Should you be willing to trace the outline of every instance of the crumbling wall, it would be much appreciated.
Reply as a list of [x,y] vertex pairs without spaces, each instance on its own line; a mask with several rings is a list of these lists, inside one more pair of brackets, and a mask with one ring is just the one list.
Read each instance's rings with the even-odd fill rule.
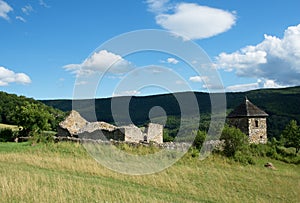
[[162,125],[150,123],[147,127],[143,128],[139,128],[135,125],[131,125],[120,127],[115,126],[104,122],[88,122],[83,118],[81,117],[79,113],[73,110],[67,118],[59,124],[58,131],[58,137],[78,137],[84,139],[102,140],[104,141],[113,139],[112,140],[138,143],[142,141],[143,142],[155,142],[159,144],[163,142],[163,127]]
[[147,134],[147,141],[151,141],[155,142],[159,144],[163,143],[163,126],[159,124],[149,123],[148,128],[146,128]]

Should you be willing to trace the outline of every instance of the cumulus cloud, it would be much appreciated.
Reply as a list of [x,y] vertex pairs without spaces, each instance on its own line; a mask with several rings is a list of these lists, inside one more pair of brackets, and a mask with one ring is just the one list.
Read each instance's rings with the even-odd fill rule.
[[5,1],[1,0],[0,1],[0,17],[6,19],[4,20],[9,20],[9,18],[8,13],[14,10],[13,9],[9,4],[8,5]]
[[[178,34],[186,39],[199,39],[208,38],[219,34],[227,31],[235,24],[236,18],[235,14],[231,12],[226,11],[219,9],[203,6],[193,3],[179,3],[174,6],[170,6],[167,1],[159,1],[152,0],[148,1],[149,10],[155,11],[156,17],[156,23],[165,29]],[[167,13],[166,11],[171,11],[171,13]],[[157,11],[161,11],[160,13]]]
[[11,70],[7,69],[4,67],[0,67],[0,86],[6,86],[10,84],[11,83],[16,83],[27,84],[31,83],[31,80],[29,76],[24,73],[16,73]]
[[273,80],[273,86],[292,86],[300,84],[300,25],[288,27],[285,31],[282,39],[274,36],[265,35],[262,42],[254,46],[248,46],[230,54],[225,53],[221,53],[216,59],[218,66],[228,71],[234,71],[238,76],[262,79],[269,82],[265,84],[271,85]]
[[78,75],[87,75],[92,74],[98,72],[98,73],[102,73],[106,72],[116,74],[120,74],[128,72],[133,66],[130,62],[124,59],[120,56],[106,50],[101,50],[97,52],[96,52],[80,64],[70,64],[63,67],[67,70],[72,72]]

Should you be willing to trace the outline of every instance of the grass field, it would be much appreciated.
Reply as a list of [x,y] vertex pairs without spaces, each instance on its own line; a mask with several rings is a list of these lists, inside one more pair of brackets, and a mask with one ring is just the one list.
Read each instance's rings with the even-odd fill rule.
[[[300,167],[273,160],[263,159],[258,160],[256,165],[243,166],[219,156],[211,156],[203,161],[187,156],[171,167],[159,173],[142,176],[133,176],[116,173],[100,165],[89,156],[81,145],[73,143],[41,144],[32,146],[28,143],[0,143],[0,202],[300,202]],[[277,170],[266,169],[262,166],[269,161],[273,163]]]

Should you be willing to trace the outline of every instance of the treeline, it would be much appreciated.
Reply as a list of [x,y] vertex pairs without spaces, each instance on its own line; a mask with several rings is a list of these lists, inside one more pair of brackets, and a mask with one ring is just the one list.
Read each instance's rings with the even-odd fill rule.
[[[228,113],[242,102],[246,96],[257,106],[267,112],[269,116],[267,120],[268,124],[268,137],[280,139],[280,134],[285,127],[292,119],[300,122],[300,110],[299,106],[300,102],[300,87],[290,87],[292,88],[274,89],[264,89],[245,92],[231,93],[226,93],[227,103],[227,111]],[[168,117],[167,125],[171,135],[176,133],[176,129],[175,125],[180,123],[181,113],[180,106],[177,100],[179,98],[189,98],[191,94],[195,94],[199,106],[187,105],[186,110],[190,115],[191,119],[195,114],[196,110],[200,108],[200,116],[203,122],[201,122],[202,128],[209,126],[209,114],[211,110],[211,106],[210,95],[207,93],[195,92],[185,92],[181,93],[158,95],[142,97],[132,97],[129,104],[129,109],[130,119],[137,125],[141,125],[150,121],[149,113],[152,108],[158,106],[162,107]],[[116,119],[125,123],[116,123],[119,124],[124,124],[127,122],[126,115],[121,113],[129,97],[121,97],[117,98],[110,98],[81,101],[82,105],[85,109],[80,112],[88,121],[91,111],[96,113],[97,120],[111,123],[115,122]],[[72,100],[44,100],[43,103],[65,111],[70,111],[72,108]],[[112,115],[111,106],[112,100],[116,106],[113,108],[119,108],[118,115]],[[91,106],[92,101],[95,105],[95,109],[86,109]],[[161,115],[157,115],[159,118]]]
[[[22,114],[21,109],[22,109],[24,113],[26,109],[32,111],[34,108],[36,112],[41,115],[48,114],[46,115],[51,115],[47,121],[47,125],[49,130],[56,130],[57,127],[59,122],[65,117],[66,113],[62,111],[46,105],[43,103],[39,101],[37,101],[31,98],[27,98],[23,96],[18,96],[14,94],[10,94],[3,92],[0,91],[0,123],[17,125],[18,123],[17,124],[18,119],[22,119],[20,118],[21,112]],[[25,118],[29,120],[30,120],[30,116],[29,116]]]

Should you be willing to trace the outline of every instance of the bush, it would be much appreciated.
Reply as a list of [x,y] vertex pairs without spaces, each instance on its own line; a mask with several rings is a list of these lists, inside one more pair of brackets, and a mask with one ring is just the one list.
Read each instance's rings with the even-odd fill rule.
[[245,152],[239,151],[237,151],[234,156],[234,158],[233,156],[234,160],[245,165],[252,164],[250,165],[255,165],[255,162],[251,155],[245,154]]
[[195,148],[200,150],[201,149],[203,144],[205,140],[207,135],[206,132],[198,130],[198,131],[192,133],[196,133],[195,139],[194,140],[193,145]]
[[15,135],[13,131],[11,130],[13,129],[6,128],[4,129],[0,129],[0,142],[7,142],[14,141],[15,137]]
[[29,141],[33,143],[53,143],[54,141],[54,136],[53,132],[49,132],[46,131],[39,133],[34,133],[32,137],[31,137]]
[[224,148],[223,152],[225,156],[230,157],[234,157],[235,153],[238,151],[240,151],[247,146],[248,142],[248,138],[245,134],[240,131],[242,130],[232,127],[225,126],[220,138],[220,140],[224,140]]
[[170,136],[167,130],[164,129],[163,134],[163,142],[170,142],[174,141],[174,137]]

